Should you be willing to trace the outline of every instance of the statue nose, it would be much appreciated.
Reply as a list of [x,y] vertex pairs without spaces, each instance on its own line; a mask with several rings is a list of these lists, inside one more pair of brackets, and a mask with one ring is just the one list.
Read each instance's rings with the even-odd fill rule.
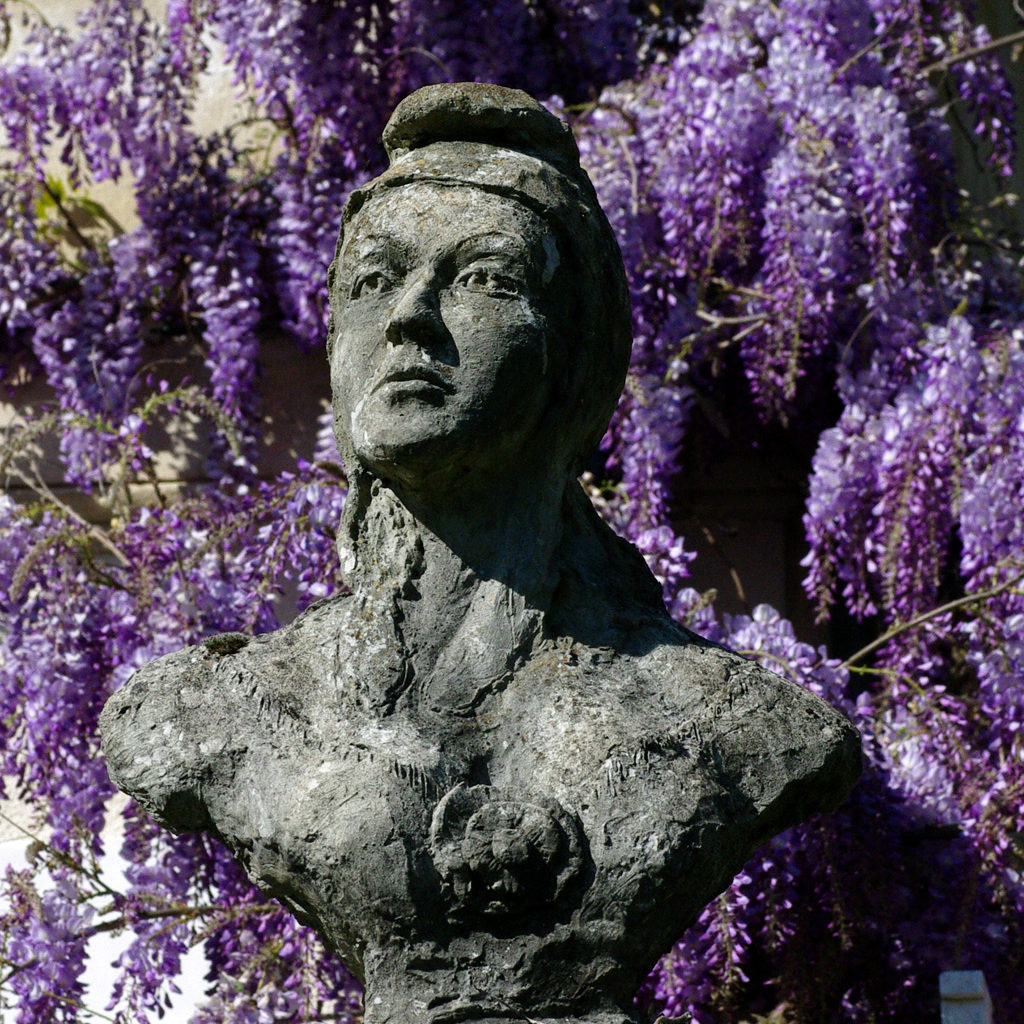
[[407,286],[390,312],[385,329],[385,338],[393,345],[412,343],[427,347],[433,347],[443,343],[446,337],[446,332],[440,311],[440,305],[436,287],[428,274],[421,274]]

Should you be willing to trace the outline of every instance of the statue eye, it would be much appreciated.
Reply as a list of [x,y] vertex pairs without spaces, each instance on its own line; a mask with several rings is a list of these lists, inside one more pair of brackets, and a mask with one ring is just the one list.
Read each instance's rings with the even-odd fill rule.
[[382,271],[371,271],[358,277],[352,286],[351,297],[358,298],[365,294],[380,293],[387,290],[393,283],[390,277]]
[[523,294],[524,288],[520,281],[510,275],[493,268],[483,267],[474,267],[460,274],[456,280],[456,284],[471,291],[479,292],[500,297],[515,297]]

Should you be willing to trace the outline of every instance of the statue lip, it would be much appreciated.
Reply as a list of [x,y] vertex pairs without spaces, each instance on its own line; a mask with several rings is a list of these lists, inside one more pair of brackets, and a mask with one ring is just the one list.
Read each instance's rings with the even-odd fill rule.
[[429,364],[416,364],[411,366],[400,366],[386,373],[372,389],[374,393],[389,384],[405,382],[412,382],[430,385],[440,389],[447,393],[454,393],[456,387],[444,374]]

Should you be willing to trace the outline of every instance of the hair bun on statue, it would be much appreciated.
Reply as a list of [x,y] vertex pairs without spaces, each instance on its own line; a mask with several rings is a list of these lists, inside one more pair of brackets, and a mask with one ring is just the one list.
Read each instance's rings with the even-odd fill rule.
[[470,82],[429,85],[410,94],[396,106],[383,132],[382,140],[392,164],[414,150],[438,142],[480,142],[522,152],[552,165],[573,179],[581,173],[578,149],[570,127],[524,91],[490,84]]

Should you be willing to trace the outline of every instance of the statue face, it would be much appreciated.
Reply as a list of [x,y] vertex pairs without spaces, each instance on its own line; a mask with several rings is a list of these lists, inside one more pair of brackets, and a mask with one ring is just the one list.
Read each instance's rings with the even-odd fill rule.
[[548,288],[558,260],[554,237],[542,219],[517,201],[469,187],[419,183],[379,190],[368,201],[347,232],[332,296],[339,326],[332,354],[331,373],[336,431],[351,438],[359,461],[382,477],[417,485],[468,471],[511,470],[522,459],[552,394],[548,367]]

